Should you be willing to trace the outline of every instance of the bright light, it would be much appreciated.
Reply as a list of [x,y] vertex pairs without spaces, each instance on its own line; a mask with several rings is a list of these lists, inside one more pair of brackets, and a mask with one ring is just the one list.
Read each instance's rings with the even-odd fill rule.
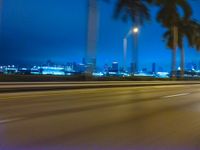
[[100,76],[100,77],[104,75],[102,72],[97,72],[99,73],[94,73],[91,75],[96,76]]
[[134,27],[133,29],[133,33],[138,33],[139,32],[139,28],[138,27]]

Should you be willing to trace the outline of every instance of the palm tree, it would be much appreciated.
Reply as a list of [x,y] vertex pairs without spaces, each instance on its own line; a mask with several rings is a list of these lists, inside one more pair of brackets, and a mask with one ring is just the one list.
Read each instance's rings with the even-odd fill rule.
[[[196,22],[192,20],[187,20],[181,19],[183,20],[179,20],[177,24],[178,34],[178,39],[177,43],[179,48],[180,48],[181,52],[181,77],[184,77],[185,56],[184,43],[184,39],[186,38],[188,42],[190,47],[194,47],[195,45],[195,43],[194,38],[197,32],[196,27]],[[169,30],[164,33],[164,38],[166,42],[168,47],[172,49],[173,49],[173,31],[171,30]]]
[[[148,6],[147,4],[152,4],[160,8],[157,15],[157,21],[162,24],[161,25],[169,30],[170,30],[172,37],[173,43],[171,48],[173,49],[172,56],[172,77],[175,77],[176,71],[176,52],[178,41],[178,28],[177,28],[179,20],[182,18],[186,20],[191,17],[192,13],[192,10],[187,0],[118,0],[117,6],[115,12],[115,16],[119,17],[120,16],[125,21],[129,18],[133,19],[132,20],[132,21],[142,23],[146,20],[150,18]],[[180,7],[183,12],[183,13],[182,17],[181,14],[179,10]]]
[[196,49],[200,51],[200,34],[198,34],[198,37],[196,39]]
[[[172,54],[172,65],[171,69],[172,73],[172,77],[176,77],[176,52],[178,41],[182,41],[182,39],[179,40],[178,37],[182,37],[183,36],[179,35],[178,30],[179,21],[183,18],[184,20],[188,20],[188,18],[190,18],[192,14],[192,10],[187,0],[152,0],[154,4],[160,7],[160,9],[158,12],[157,17],[157,21],[163,26],[169,30],[170,30],[172,37],[171,37],[173,41],[171,47],[173,49]],[[179,10],[180,7],[184,13],[182,17],[181,15],[181,14]],[[184,57],[184,56],[185,55],[181,56]]]

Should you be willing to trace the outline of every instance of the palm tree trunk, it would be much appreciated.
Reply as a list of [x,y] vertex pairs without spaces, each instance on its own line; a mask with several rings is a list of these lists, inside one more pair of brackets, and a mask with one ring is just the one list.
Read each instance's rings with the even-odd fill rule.
[[174,38],[173,45],[172,60],[172,67],[171,65],[172,69],[171,67],[172,71],[172,78],[176,78],[176,53],[177,47],[178,35],[178,31],[176,26],[174,26],[173,29],[173,36]]
[[181,77],[183,78],[184,77],[184,73],[185,61],[185,52],[183,44],[183,43],[182,41],[181,52]]

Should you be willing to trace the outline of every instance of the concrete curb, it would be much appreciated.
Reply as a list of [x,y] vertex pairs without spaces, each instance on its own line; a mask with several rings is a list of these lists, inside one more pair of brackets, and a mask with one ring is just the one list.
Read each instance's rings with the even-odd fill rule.
[[189,82],[187,83],[157,83],[153,83],[143,84],[145,83],[138,84],[140,83],[132,84],[114,84],[110,84],[94,85],[90,85],[72,86],[53,86],[35,87],[28,87],[8,88],[2,88],[0,89],[0,93],[4,93],[21,92],[27,92],[38,91],[42,91],[65,90],[72,90],[85,89],[89,89],[106,88],[112,88],[129,87],[137,87],[158,86],[164,86],[181,85],[199,85],[200,83],[193,83],[195,82],[189,83]]

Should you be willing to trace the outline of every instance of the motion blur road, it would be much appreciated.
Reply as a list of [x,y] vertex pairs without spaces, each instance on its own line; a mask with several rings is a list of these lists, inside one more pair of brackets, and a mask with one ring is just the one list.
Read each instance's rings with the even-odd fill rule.
[[[142,86],[95,88],[64,90],[13,92],[4,92],[0,93],[0,150],[92,150],[113,150],[111,149],[128,150],[200,150],[200,84],[172,85],[164,85],[154,86]],[[26,86],[22,83],[7,83],[1,84],[1,88],[16,86]],[[37,86],[44,85],[38,83]]]

